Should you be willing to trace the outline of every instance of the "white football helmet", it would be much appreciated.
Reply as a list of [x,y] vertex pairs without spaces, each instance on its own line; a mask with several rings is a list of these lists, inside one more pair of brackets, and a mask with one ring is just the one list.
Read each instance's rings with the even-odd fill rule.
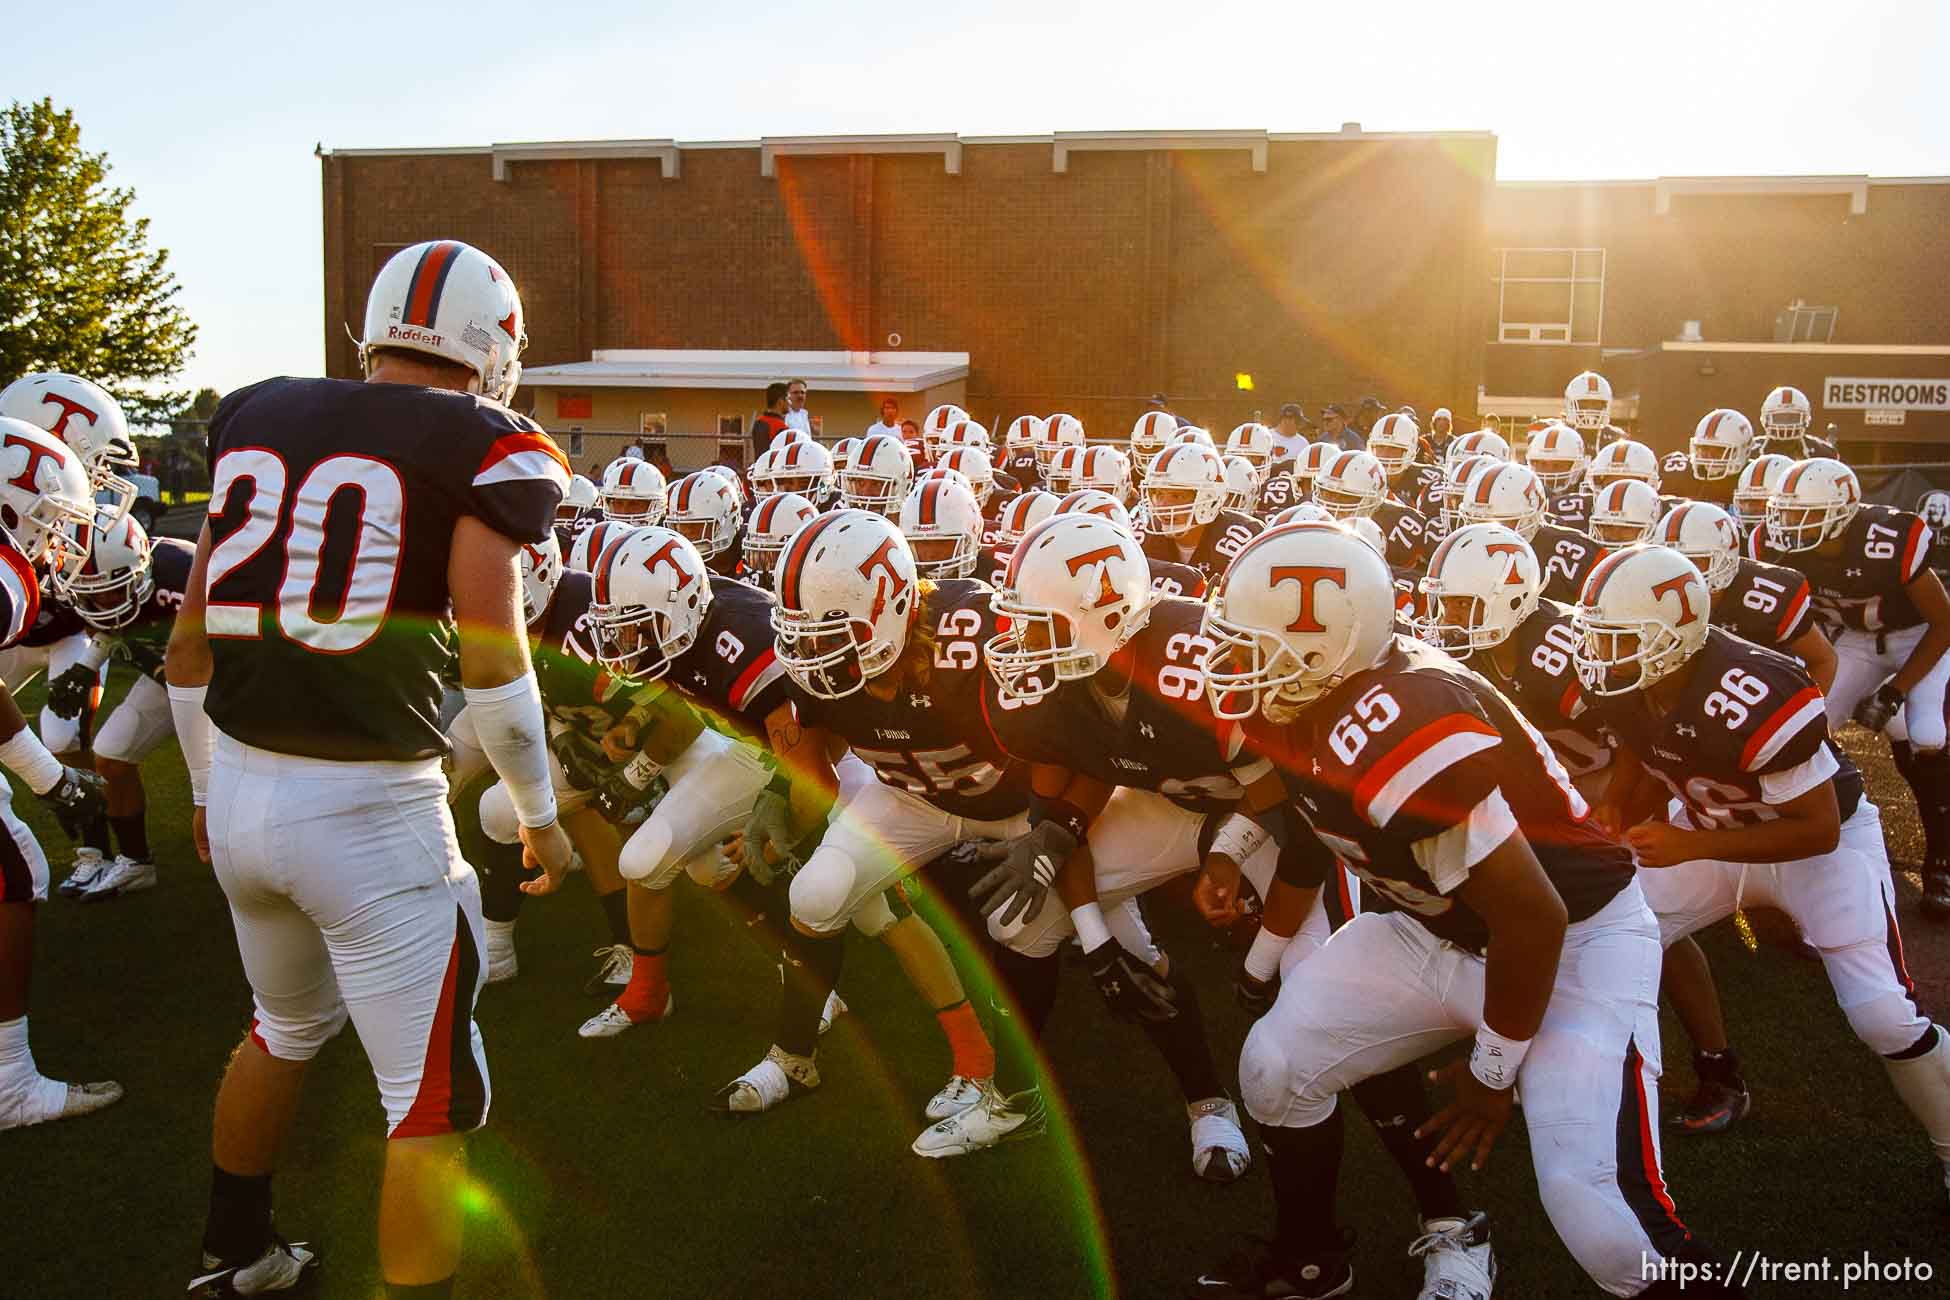
[[1588,576],[1574,617],[1580,640],[1573,656],[1581,686],[1588,693],[1601,696],[1618,695],[1650,686],[1679,668],[1699,650],[1707,638],[1711,597],[1699,569],[1683,554],[1662,546],[1641,543],[1618,551],[1601,560]]
[[1241,456],[1259,473],[1263,474],[1270,463],[1275,449],[1275,441],[1273,431],[1260,423],[1250,421],[1236,426],[1227,434],[1223,450],[1225,456]]
[[86,559],[86,551],[69,543],[75,525],[92,530],[98,511],[81,459],[66,443],[42,428],[17,419],[0,417],[0,524],[29,563],[44,563],[50,589],[56,590],[79,574]]
[[907,537],[918,575],[925,578],[967,577],[973,574],[980,554],[984,525],[981,508],[966,481],[946,470],[924,477],[901,505],[900,530]]
[[1081,444],[1070,444],[1059,447],[1044,467],[1043,473],[1045,488],[1058,496],[1066,495],[1074,489],[1076,476],[1083,458],[1088,448]]
[[1062,681],[1088,679],[1148,621],[1153,600],[1148,559],[1131,533],[1099,515],[1084,513],[1058,513],[1032,529],[1013,552],[1003,583],[991,601],[1004,629],[984,646],[987,665],[1005,700],[1035,701],[1055,690]]
[[1650,536],[1660,517],[1659,495],[1650,485],[1635,479],[1618,479],[1593,494],[1588,530],[1592,539],[1606,546],[1620,546],[1642,541]]
[[1182,426],[1167,435],[1167,446],[1188,442],[1193,442],[1208,447],[1216,452],[1219,447],[1208,430],[1195,426]]
[[522,543],[517,556],[522,592],[524,623],[532,625],[542,616],[559,584],[564,568],[559,542],[552,533],[541,544]]
[[1224,470],[1216,451],[1195,441],[1173,443],[1155,457],[1143,485],[1147,531],[1174,537],[1212,522],[1221,510],[1225,489]]
[[1006,428],[1004,436],[1004,448],[1006,453],[1013,454],[1026,450],[1033,450],[1041,439],[1043,421],[1034,415],[1024,414],[1014,418]]
[[1550,422],[1532,435],[1525,451],[1525,463],[1535,472],[1542,487],[1549,494],[1564,494],[1576,491],[1587,471],[1588,463],[1584,438],[1576,428],[1561,422]]
[[853,457],[859,449],[865,438],[855,436],[839,439],[831,449],[835,476],[842,474],[850,464]]
[[1038,462],[1045,472],[1060,449],[1067,446],[1084,446],[1086,438],[1083,426],[1074,416],[1058,412],[1048,417],[1042,422],[1034,448]]
[[1500,524],[1529,542],[1544,522],[1547,501],[1537,474],[1526,465],[1514,463],[1492,463],[1477,472],[1469,483],[1457,507],[1457,519],[1464,524]]
[[840,699],[855,693],[896,663],[907,645],[910,623],[918,603],[917,573],[910,545],[894,522],[872,511],[845,509],[820,516],[797,533],[779,557],[773,587],[779,603],[772,614],[778,659],[799,686],[818,699]]
[[1420,444],[1420,433],[1413,419],[1402,413],[1389,413],[1377,421],[1367,436],[1366,450],[1381,466],[1386,477],[1391,480],[1399,475],[1415,460]]
[[935,453],[936,457],[949,449],[957,447],[978,446],[988,453],[993,447],[993,440],[987,427],[972,419],[962,419],[950,426],[941,437],[940,444]]
[[1443,480],[1435,488],[1441,521],[1445,529],[1457,527],[1461,504],[1475,475],[1499,464],[1495,457],[1478,454],[1464,457],[1451,463],[1445,467]]
[[1667,513],[1656,528],[1652,541],[1678,551],[1694,561],[1704,577],[1710,591],[1717,593],[1726,589],[1737,573],[1740,559],[1740,532],[1731,515],[1719,506],[1708,503],[1688,501],[1679,504]]
[[1134,423],[1130,436],[1130,457],[1137,479],[1141,481],[1158,452],[1162,451],[1179,426],[1175,417],[1168,412],[1153,410],[1145,413]]
[[1432,554],[1427,572],[1420,582],[1426,613],[1415,621],[1416,636],[1432,645],[1469,652],[1490,648],[1506,641],[1537,608],[1542,581],[1536,556],[1526,540],[1510,529],[1495,523],[1472,523],[1452,531]]
[[1509,445],[1501,435],[1490,429],[1480,429],[1462,435],[1452,440],[1447,449],[1447,460],[1452,463],[1470,456],[1479,455],[1488,456],[1500,461],[1509,461],[1511,457]]
[[1217,644],[1205,659],[1206,687],[1216,717],[1241,721],[1257,712],[1275,724],[1289,724],[1303,708],[1348,676],[1377,664],[1394,643],[1395,595],[1392,576],[1382,557],[1353,533],[1336,524],[1298,523],[1267,530],[1247,544],[1230,564],[1206,613],[1202,631]]
[[1004,505],[993,530],[997,548],[1006,548],[1016,546],[1029,531],[1058,511],[1061,499],[1042,489],[1031,489],[1013,498]]
[[742,547],[742,559],[753,576],[769,586],[779,554],[798,529],[820,515],[817,506],[804,496],[791,493],[780,493],[765,497],[755,508],[749,521]]
[[1611,384],[1600,374],[1587,370],[1578,374],[1568,383],[1564,392],[1564,417],[1573,427],[1583,431],[1599,431],[1610,422],[1613,395]]
[[777,461],[778,452],[768,448],[755,457],[747,470],[747,475],[756,493],[761,497],[772,495],[778,491],[773,479],[773,468]]
[[154,591],[150,539],[137,521],[128,517],[116,518],[108,507],[100,508],[92,524],[70,523],[65,531],[64,547],[84,556],[79,571],[49,584],[93,631],[112,632],[127,626],[138,616]]
[[1748,463],[1741,473],[1733,495],[1733,514],[1744,530],[1750,531],[1764,524],[1767,504],[1781,480],[1794,462],[1789,457],[1776,453],[1763,453]]
[[565,563],[568,570],[593,574],[597,562],[607,547],[628,534],[633,526],[626,521],[601,520],[592,524],[576,535]]
[[878,512],[891,519],[895,517],[913,482],[914,466],[912,455],[899,439],[886,435],[874,435],[861,443],[849,465],[839,475],[841,498],[848,508]]
[[1260,488],[1260,473],[1244,456],[1229,454],[1221,458],[1225,480],[1225,490],[1222,502],[1223,508],[1249,514],[1256,512]]
[[593,601],[589,610],[599,664],[615,676],[637,682],[657,681],[667,673],[671,663],[695,643],[714,593],[705,560],[688,538],[666,527],[649,526],[631,530],[603,550],[593,574]]
[[831,489],[833,478],[833,459],[831,453],[817,442],[810,440],[787,445],[775,452],[771,470],[769,491],[796,493],[814,500],[820,499]]
[[1120,500],[1098,489],[1083,488],[1074,491],[1059,501],[1054,513],[1088,513],[1102,516],[1135,535],[1135,530],[1129,512]]
[[719,463],[713,463],[702,468],[699,472],[712,474],[722,479],[741,503],[750,499],[749,490],[738,469]]
[[1768,502],[1765,517],[1766,539],[1773,548],[1790,553],[1808,552],[1841,535],[1859,509],[1862,499],[1859,481],[1853,469],[1837,460],[1823,457],[1798,461],[1786,471]]
[[948,447],[937,463],[936,468],[956,471],[967,481],[979,505],[985,509],[995,490],[993,467],[989,451],[982,445],[968,444]]
[[807,430],[794,425],[788,425],[773,435],[767,449],[776,451],[790,445],[814,441],[813,435]]
[[80,460],[98,498],[114,518],[126,515],[137,494],[136,485],[119,471],[133,469],[139,463],[123,413],[113,396],[86,379],[60,372],[41,372],[26,375],[0,390],[0,416],[13,418],[46,430],[65,443]]
[[1072,491],[1090,488],[1109,494],[1121,502],[1130,501],[1132,493],[1132,477],[1131,462],[1124,451],[1112,446],[1093,446],[1086,449],[1072,479]]
[[413,245],[394,254],[381,269],[369,294],[358,352],[363,372],[369,374],[380,352],[399,350],[431,355],[473,371],[479,378],[479,393],[497,402],[507,403],[516,391],[521,371],[520,355],[527,345],[522,305],[512,280],[492,257],[457,240],[438,240]]
[[1770,391],[1761,406],[1761,436],[1764,443],[1770,440],[1798,440],[1810,432],[1812,425],[1812,407],[1806,395],[1798,389],[1790,386],[1779,386]]
[[662,520],[667,504],[668,492],[664,475],[656,466],[644,460],[620,458],[611,462],[604,470],[599,497],[604,518],[636,525],[656,524]]
[[586,476],[578,473],[571,476],[568,489],[558,506],[557,513],[557,522],[572,522],[598,506],[599,496],[595,483]]
[[1271,517],[1267,524],[1268,529],[1293,523],[1306,522],[1317,522],[1336,523],[1336,519],[1328,510],[1316,502],[1310,500],[1297,503],[1284,509]]
[[971,419],[966,411],[955,404],[941,404],[930,410],[924,419],[921,428],[922,450],[930,461],[936,456],[948,430],[954,425]]
[[1321,472],[1342,450],[1336,443],[1322,441],[1308,444],[1296,457],[1292,473],[1296,494],[1307,495],[1311,490],[1311,486]]
[[1656,495],[1661,485],[1658,455],[1648,446],[1631,438],[1605,444],[1591,459],[1587,476],[1594,494],[1613,482],[1626,479],[1641,481],[1650,486]]
[[742,505],[737,495],[720,475],[701,470],[679,480],[669,494],[669,508],[663,520],[665,526],[689,539],[707,561],[729,550],[735,544],[742,519]]
[[1689,442],[1688,453],[1694,477],[1703,480],[1718,480],[1738,474],[1747,462],[1755,441],[1751,423],[1742,413],[1726,408],[1718,408],[1709,412],[1699,421]]
[[1387,475],[1377,458],[1364,450],[1337,451],[1312,480],[1312,499],[1337,519],[1371,516],[1388,497]]

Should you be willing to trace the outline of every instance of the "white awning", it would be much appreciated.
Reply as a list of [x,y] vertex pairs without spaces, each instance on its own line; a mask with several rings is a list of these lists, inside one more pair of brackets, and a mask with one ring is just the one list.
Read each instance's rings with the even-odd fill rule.
[[637,349],[604,349],[595,351],[590,361],[526,367],[520,377],[523,388],[660,388],[761,390],[771,383],[803,378],[814,391],[916,393],[967,378],[969,367],[968,353]]

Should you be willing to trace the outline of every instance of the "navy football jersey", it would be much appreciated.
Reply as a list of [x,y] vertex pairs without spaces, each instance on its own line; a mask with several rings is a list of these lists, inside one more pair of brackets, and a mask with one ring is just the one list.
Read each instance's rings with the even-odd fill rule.
[[882,701],[863,689],[837,700],[821,699],[795,689],[792,696],[801,721],[846,741],[884,784],[912,793],[943,812],[977,820],[1005,820],[1025,811],[1030,801],[1027,768],[1011,759],[995,738],[984,703],[990,679],[982,659],[982,646],[999,631],[988,584],[968,579],[945,579],[924,588],[915,636],[931,636],[934,649],[924,678],[904,684],[892,700]]
[[1023,448],[1015,451],[1005,451],[999,468],[1015,481],[1019,491],[1036,490],[1044,485],[1040,466],[1032,449]]
[[1193,566],[1147,556],[1151,585],[1154,591],[1166,596],[1180,596],[1202,601],[1209,585],[1204,573]]
[[1204,574],[1208,584],[1215,584],[1233,559],[1264,527],[1262,522],[1242,513],[1221,508],[1211,523],[1204,526],[1201,536],[1188,555],[1180,546],[1178,538],[1156,533],[1146,533],[1140,539],[1145,554],[1154,559],[1189,565]]
[[1390,480],[1388,486],[1390,493],[1396,500],[1410,505],[1426,516],[1431,510],[1418,504],[1426,499],[1432,499],[1435,488],[1442,482],[1443,472],[1436,464],[1416,462],[1405,467],[1401,474]]
[[1694,501],[1714,504],[1731,511],[1733,494],[1739,482],[1739,472],[1717,478],[1703,479],[1694,474],[1690,456],[1685,451],[1668,454],[1661,466],[1661,486],[1662,500],[1669,497],[1677,501]]
[[[73,608],[57,597],[51,595],[37,599],[32,621],[16,643],[23,646],[34,648],[46,647],[78,634],[87,634],[90,629]],[[6,543],[6,548],[11,549],[11,543]]]
[[1555,495],[1549,498],[1547,505],[1547,520],[1555,525],[1578,532],[1588,532],[1593,497],[1589,491],[1581,491]]
[[1420,573],[1426,566],[1433,548],[1428,539],[1428,521],[1421,513],[1395,501],[1383,501],[1371,518],[1382,531],[1386,545],[1386,559],[1390,568],[1398,573]]
[[1263,519],[1269,518],[1292,506],[1301,502],[1304,498],[1292,476],[1294,465],[1289,459],[1271,467],[1259,495],[1257,514]]
[[1542,577],[1541,592],[1544,598],[1571,605],[1578,603],[1586,579],[1599,560],[1609,553],[1606,547],[1584,533],[1560,526],[1545,523],[1530,540]]
[[670,706],[661,702],[670,696],[659,683],[636,685],[608,674],[597,662],[590,608],[593,598],[591,576],[580,572],[565,572],[542,616],[529,626],[533,664],[551,734],[551,745],[572,786],[580,790],[593,790],[616,764],[603,752],[600,741],[609,729],[630,715],[647,724],[649,716]]
[[[38,577],[31,563],[17,547],[10,536],[0,529],[0,649],[29,644],[27,640],[40,620],[42,611]],[[70,617],[79,625],[80,619],[69,610]],[[0,683],[0,687],[13,686],[19,683]]]
[[1572,659],[1578,640],[1571,605],[1541,599],[1537,609],[1513,632],[1510,643],[1517,654],[1512,674],[1505,677],[1490,652],[1479,652],[1468,661],[1505,694],[1544,737],[1568,772],[1575,778],[1606,768],[1612,756],[1596,717],[1587,708]]
[[1657,713],[1645,691],[1592,699],[1594,711],[1683,804],[1686,824],[1699,829],[1722,829],[1776,819],[1771,804],[1785,802],[1832,778],[1844,821],[1854,812],[1863,794],[1861,774],[1830,738],[1823,697],[1799,663],[1715,627],[1689,665],[1691,676],[1670,712]]
[[1023,762],[1065,768],[1109,785],[1156,791],[1189,810],[1208,813],[1233,807],[1259,772],[1250,769],[1235,776],[1234,763],[1222,750],[1205,691],[1202,663],[1215,644],[1200,631],[1205,607],[1193,600],[1166,596],[1154,603],[1149,619],[1125,647],[1132,660],[1131,677],[1122,700],[1106,701],[1097,694],[1095,679],[1060,683],[1055,691],[1032,703],[1005,703],[992,679],[986,687],[988,714],[1002,747]]
[[557,521],[554,525],[554,531],[561,553],[565,560],[571,552],[577,539],[589,528],[602,520],[603,516],[599,508],[580,511],[571,521]]
[[206,627],[215,664],[205,706],[217,728],[240,741],[274,751],[325,759],[399,761],[439,756],[448,747],[439,725],[440,671],[448,659],[452,620],[446,570],[457,520],[469,515],[517,542],[539,543],[552,534],[555,512],[568,481],[568,464],[547,434],[528,419],[478,395],[405,385],[283,377],[229,393],[210,422],[208,461],[212,474]]
[[1711,622],[1754,644],[1790,655],[1788,647],[1813,625],[1813,608],[1809,583],[1797,570],[1742,557],[1728,587],[1713,597]]
[[767,742],[766,718],[791,696],[784,666],[777,660],[772,623],[774,596],[752,585],[715,573],[708,575],[713,594],[702,625],[690,648],[672,661],[663,681],[686,697],[717,731],[763,743]]
[[[1588,807],[1541,736],[1491,683],[1440,651],[1400,636],[1378,665],[1350,676],[1284,728],[1256,715],[1234,731],[1237,751],[1272,760],[1297,808],[1338,863],[1367,882],[1386,909],[1411,913],[1434,935],[1480,953],[1489,941],[1486,923],[1455,894],[1474,866],[1513,831],[1521,830],[1575,923],[1598,912],[1634,878],[1631,855],[1588,822]],[[1316,887],[1325,879],[1322,862],[1282,860],[1303,874],[1291,883]]]
[[1917,514],[1884,505],[1863,503],[1845,527],[1835,554],[1825,554],[1827,547],[1794,553],[1780,551],[1769,545],[1765,527],[1756,528],[1748,538],[1748,557],[1798,570],[1809,582],[1818,618],[1829,626],[1869,632],[1905,630],[1923,621],[1905,587],[1925,570],[1931,546],[1931,531]]

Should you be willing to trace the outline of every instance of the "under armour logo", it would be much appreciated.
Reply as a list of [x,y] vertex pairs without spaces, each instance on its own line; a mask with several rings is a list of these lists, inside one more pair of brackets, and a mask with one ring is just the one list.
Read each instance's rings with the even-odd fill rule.
[[1844,575],[1849,578],[1858,578],[1864,576],[1864,570],[1860,568],[1847,568]]
[[1683,724],[1678,724],[1675,728],[1677,734],[1687,737],[1693,737],[1697,735],[1697,729],[1691,725]]
[[1141,722],[1139,725],[1139,732],[1144,738],[1151,739],[1155,739],[1155,728],[1147,722]]
[[925,695],[910,694],[907,699],[907,706],[912,709],[927,709],[932,707],[931,696]]
[[704,672],[700,671],[693,672],[693,679],[697,687],[701,690],[708,687],[708,677]]

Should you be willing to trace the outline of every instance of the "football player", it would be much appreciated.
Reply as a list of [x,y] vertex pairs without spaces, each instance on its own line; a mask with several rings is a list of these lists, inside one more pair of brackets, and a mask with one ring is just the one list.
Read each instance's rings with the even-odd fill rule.
[[1686,501],[1666,514],[1650,539],[1687,555],[1701,571],[1712,597],[1710,622],[1753,644],[1799,659],[1818,689],[1826,693],[1832,688],[1838,663],[1833,646],[1816,620],[1809,584],[1804,576],[1793,568],[1763,563],[1742,555],[1740,532],[1731,515],[1716,505]]
[[1582,434],[1563,422],[1550,422],[1537,432],[1526,446],[1524,462],[1535,473],[1546,495],[1549,522],[1581,532],[1589,522],[1590,494],[1586,486],[1587,459]]
[[603,519],[633,526],[658,523],[667,508],[668,489],[664,475],[655,465],[643,460],[624,457],[613,461],[605,468],[599,493],[599,505]]
[[[1566,423],[1586,435],[1596,436],[1610,424],[1613,396],[1611,384],[1602,375],[1586,370],[1573,377],[1567,384],[1564,393],[1563,417]],[[1601,447],[1605,444],[1601,438],[1597,445]]]
[[930,579],[973,577],[980,562],[984,531],[983,515],[971,489],[958,477],[925,477],[902,505],[899,522],[902,533],[907,537],[919,577]]
[[[1428,522],[1424,516],[1388,495],[1388,478],[1376,457],[1365,451],[1337,452],[1312,481],[1312,499],[1337,520],[1371,519],[1386,541],[1385,559],[1396,573],[1419,574],[1429,558]],[[1390,414],[1383,421],[1407,418]]]
[[1015,547],[1029,530],[1057,511],[1062,500],[1047,491],[1032,488],[1012,499],[1002,510],[989,534],[985,556],[978,566],[978,576],[993,586],[1001,581]]
[[[700,470],[679,480],[671,489],[663,525],[691,540],[713,573],[731,578],[740,575],[742,508],[736,492],[721,476]],[[798,443],[789,445],[787,452],[813,444]],[[804,482],[803,476],[795,476],[795,481]],[[775,463],[775,471],[784,463]]]
[[1592,540],[1602,546],[1613,548],[1645,540],[1656,526],[1662,514],[1662,498],[1651,486],[1634,479],[1618,479],[1594,492],[1588,532]]
[[1945,698],[1950,671],[1950,602],[1941,579],[1928,566],[1931,531],[1915,513],[1863,501],[1855,471],[1832,458],[1799,461],[1785,474],[1768,503],[1765,526],[1749,537],[1749,557],[1790,566],[1807,576],[1820,618],[1838,629],[1834,649],[1839,661],[1832,687],[1825,694],[1830,728],[1838,728],[1852,716],[1874,731],[1890,726],[1896,765],[1915,794],[1926,837],[1923,892],[1931,912],[1950,913],[1950,753],[1946,753]]
[[1129,455],[1135,480],[1139,486],[1157,454],[1165,448],[1180,426],[1170,411],[1150,410],[1138,418],[1131,430],[1129,442]]
[[[1160,595],[1187,596],[1195,600],[1203,598],[1207,588],[1205,575],[1193,566],[1147,558],[1153,590]],[[1054,513],[1087,513],[1105,517],[1135,537],[1137,533],[1129,513],[1120,503],[1105,493],[1085,488],[1062,499]],[[990,585],[1000,586],[1006,580],[1006,555],[998,575]]]
[[1212,449],[1190,439],[1174,443],[1156,456],[1145,477],[1143,492],[1145,507],[1143,548],[1147,556],[1192,566],[1204,574],[1208,584],[1215,581],[1230,560],[1263,527],[1256,518],[1222,508],[1225,485],[1222,461]]
[[796,494],[785,493],[765,497],[755,507],[747,526],[742,549],[746,571],[742,576],[744,581],[770,592],[776,562],[785,545],[796,532],[820,513],[811,500]]
[[1607,557],[1592,574],[1577,610],[1579,675],[1588,698],[1620,743],[1618,771],[1598,812],[1603,823],[1626,837],[1640,866],[1640,879],[1667,943],[1725,918],[1745,904],[1772,904],[1793,918],[1819,954],[1852,1031],[1880,1057],[1898,1095],[1926,1131],[1941,1162],[1946,1207],[1950,1209],[1950,1042],[1918,1008],[1901,953],[1893,890],[1878,811],[1865,795],[1860,773],[1832,741],[1821,693],[1799,664],[1708,625],[1710,592],[1692,560],[1666,547],[1639,544]]
[[841,500],[845,508],[872,511],[890,519],[897,518],[900,507],[915,479],[914,459],[900,441],[884,435],[877,435],[863,441],[838,477]]
[[[0,1130],[90,1114],[122,1099],[122,1086],[112,1082],[69,1084],[41,1075],[29,1042],[28,1009],[37,906],[48,894],[48,862],[32,832],[11,809],[12,785],[0,790],[0,958]],[[0,416],[0,504],[14,523],[0,533],[0,648],[14,645],[34,624],[43,577],[77,567],[83,556],[63,546],[62,527],[88,524],[95,512],[88,477],[71,449],[39,427]],[[0,684],[0,763],[51,806],[64,831],[77,836],[81,823],[100,817],[104,800],[101,778],[63,765],[26,723],[5,684]]]
[[1043,477],[1045,489],[1060,497],[1074,490],[1074,481],[1087,447],[1080,442],[1058,446],[1049,460],[1043,467]]
[[1083,424],[1073,416],[1061,412],[1046,417],[1038,427],[1034,450],[1039,470],[1039,481],[1051,491],[1057,490],[1047,482],[1051,465],[1060,451],[1066,447],[1083,448],[1087,442]]
[[584,475],[576,474],[571,477],[570,485],[556,513],[555,531],[561,553],[566,555],[581,532],[600,519],[598,490],[594,482]]
[[517,387],[524,336],[520,303],[507,273],[482,252],[455,240],[410,245],[384,264],[369,295],[360,354],[366,382],[279,377],[230,392],[210,422],[211,508],[165,662],[178,738],[191,776],[198,855],[208,854],[227,895],[256,1012],[218,1090],[203,1267],[191,1295],[254,1293],[293,1287],[318,1263],[315,1250],[286,1242],[271,1224],[271,1177],[309,1059],[352,1018],[381,1091],[389,1135],[379,1237],[382,1275],[390,1286],[450,1288],[462,1237],[462,1135],[484,1123],[489,1097],[484,1048],[472,1011],[483,976],[479,884],[456,845],[440,760],[447,744],[437,725],[446,628],[458,628],[460,673],[482,748],[509,788],[527,853],[545,869],[528,892],[552,892],[573,856],[553,799],[540,698],[521,633],[516,551],[549,539],[569,467],[545,431],[503,405]]
[[1839,452],[1834,442],[1812,435],[1812,409],[1808,399],[1801,391],[1790,386],[1779,386],[1770,391],[1761,406],[1760,450],[1765,453],[1785,455],[1791,460],[1822,458],[1839,459]]
[[1665,493],[1681,499],[1730,507],[1741,473],[1756,450],[1752,423],[1740,412],[1726,408],[1715,408],[1700,419],[1688,443],[1687,451],[1670,455],[1660,475]]
[[[1380,464],[1387,481],[1388,492],[1395,501],[1413,505],[1441,478],[1441,460],[1419,458],[1425,446],[1412,419],[1400,413],[1391,413],[1378,421],[1368,437],[1366,449]],[[1445,450],[1450,439],[1444,438]]]
[[1042,437],[1042,421],[1034,415],[1022,415],[1013,419],[1005,431],[1001,467],[1018,485],[1021,491],[1029,491],[1042,486],[1041,463],[1036,449]]
[[1764,453],[1751,460],[1741,472],[1732,497],[1731,511],[1741,531],[1743,541],[1764,526],[1767,503],[1787,471],[1795,462],[1780,454]]
[[[1540,1197],[1559,1237],[1591,1278],[1612,1294],[1680,1295],[1676,1278],[1647,1284],[1647,1261],[1711,1259],[1678,1217],[1658,1164],[1658,927],[1634,878],[1630,855],[1588,823],[1586,805],[1539,734],[1495,688],[1442,652],[1391,633],[1393,596],[1387,568],[1369,548],[1331,526],[1299,524],[1262,534],[1232,564],[1207,617],[1206,679],[1215,715],[1237,721],[1240,752],[1269,759],[1275,772],[1248,790],[1247,808],[1285,807],[1319,843],[1281,857],[1266,930],[1308,903],[1336,864],[1358,875],[1395,910],[1363,913],[1285,970],[1273,1008],[1250,1029],[1239,1062],[1244,1102],[1259,1124],[1278,1216],[1271,1250],[1207,1280],[1207,1294],[1329,1296],[1351,1290],[1352,1273],[1335,1206],[1343,1141],[1337,1094],[1357,1081],[1474,1036],[1471,1056],[1442,1069],[1454,1101],[1420,1128],[1439,1167],[1482,1166],[1509,1116],[1519,1084]],[[1480,1215],[1445,1232],[1457,1249],[1481,1249],[1488,1229]]]

